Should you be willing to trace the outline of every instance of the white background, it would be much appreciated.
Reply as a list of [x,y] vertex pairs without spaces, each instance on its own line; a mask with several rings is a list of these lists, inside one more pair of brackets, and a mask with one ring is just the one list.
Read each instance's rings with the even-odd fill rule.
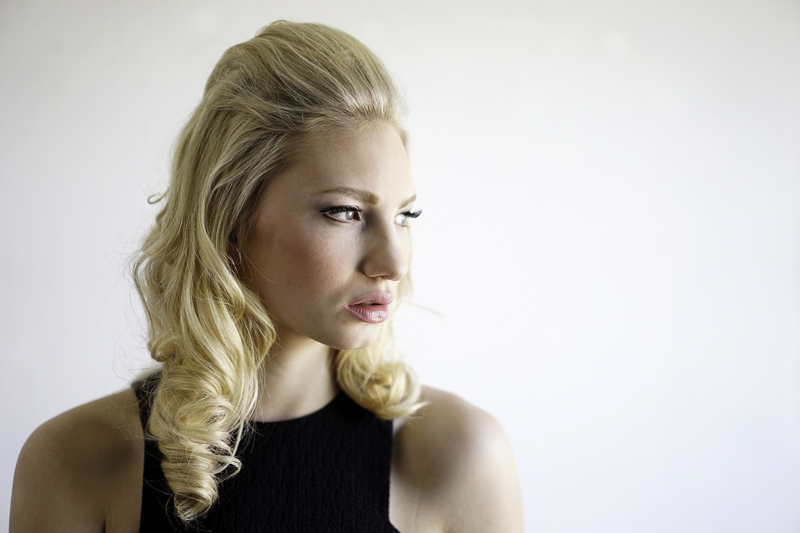
[[800,532],[800,2],[787,0],[542,0],[538,2],[429,0],[251,1],[87,1],[1,0],[0,19],[0,395],[3,435],[0,457],[0,529],[6,528],[14,461],[25,439],[38,424],[62,411],[123,387],[146,362],[143,326],[124,266],[155,213],[146,196],[163,190],[172,141],[200,97],[205,79],[225,48],[251,37],[260,27],[278,18],[327,23],[356,35],[383,59],[408,96],[412,163],[424,213],[415,226],[414,274],[418,307],[406,314],[403,341],[424,382],[455,392],[497,416],[509,432],[519,464],[527,532]]

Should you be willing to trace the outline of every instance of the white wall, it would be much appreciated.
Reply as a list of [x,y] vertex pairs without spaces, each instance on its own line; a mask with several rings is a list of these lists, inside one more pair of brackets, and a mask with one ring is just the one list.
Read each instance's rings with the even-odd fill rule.
[[600,1],[566,0],[466,2],[448,1],[151,1],[143,2],[4,0],[0,5],[0,397],[4,434],[0,464],[0,528],[6,528],[14,459],[28,434],[41,422],[72,406],[120,389],[145,362],[143,327],[122,265],[154,214],[145,197],[163,188],[171,141],[199,98],[206,77],[223,50],[276,18],[324,22],[351,32],[377,51],[405,88],[411,111],[412,162],[425,213],[415,228],[416,301],[442,316],[416,308],[406,315],[404,341],[424,382],[456,392],[499,417],[513,440],[524,492],[527,532],[797,532],[800,525],[800,4],[787,0]]

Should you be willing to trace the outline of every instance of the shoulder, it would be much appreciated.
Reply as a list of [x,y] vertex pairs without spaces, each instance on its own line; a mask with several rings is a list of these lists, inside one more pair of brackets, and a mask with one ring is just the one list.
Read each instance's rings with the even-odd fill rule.
[[508,441],[505,432],[499,422],[490,414],[476,407],[454,394],[424,386],[420,399],[425,405],[412,417],[399,423],[395,442],[402,446],[418,448],[423,447],[433,454],[442,454],[436,458],[447,461],[438,463],[437,467],[445,467],[466,459],[483,460],[496,456],[492,452],[507,445]]
[[[519,484],[509,439],[501,425],[494,417],[453,394],[425,386],[420,400],[427,404],[412,418],[398,425],[393,463],[397,483],[417,499],[413,512],[420,520],[440,522],[441,530],[452,531],[510,532],[522,530]],[[412,526],[408,530],[418,530]]]
[[20,452],[14,477],[11,506],[11,532],[57,530],[103,531],[109,518],[109,508],[116,498],[131,498],[125,492],[126,478],[140,470],[143,463],[143,437],[135,394],[129,389],[72,409],[44,423],[31,434]]

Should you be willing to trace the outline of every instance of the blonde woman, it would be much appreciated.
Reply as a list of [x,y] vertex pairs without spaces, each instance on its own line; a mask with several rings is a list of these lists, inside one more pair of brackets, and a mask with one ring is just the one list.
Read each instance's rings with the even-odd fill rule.
[[418,385],[410,369],[392,356],[391,322],[394,311],[409,295],[409,222],[418,216],[402,126],[402,104],[380,60],[352,36],[322,25],[275,22],[251,40],[228,49],[211,74],[202,100],[177,141],[169,187],[160,201],[163,207],[135,262],[134,277],[149,322],[149,349],[158,366],[124,391],[71,410],[42,425],[27,441],[18,461],[12,499],[11,532],[259,531],[336,532],[521,532],[520,492],[508,439],[494,418],[451,394]]

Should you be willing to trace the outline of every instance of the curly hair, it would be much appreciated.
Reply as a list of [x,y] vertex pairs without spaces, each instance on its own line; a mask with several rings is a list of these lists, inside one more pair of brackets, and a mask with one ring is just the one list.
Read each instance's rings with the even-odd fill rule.
[[[174,496],[174,512],[185,522],[206,514],[216,500],[218,483],[242,468],[235,454],[259,396],[258,371],[277,338],[273,324],[259,297],[241,281],[227,256],[228,245],[242,235],[266,182],[296,159],[304,136],[340,128],[355,128],[374,121],[392,124],[406,144],[406,136],[401,126],[405,109],[393,82],[378,58],[353,36],[323,25],[278,21],[262,29],[253,39],[227,49],[209,77],[202,100],[181,133],[176,144],[168,189],[159,200],[163,205],[133,264],[133,278],[148,320],[148,347],[153,359],[160,363],[161,377],[154,391],[146,438],[156,440],[163,455],[162,469]],[[343,390],[359,404],[385,420],[407,415],[419,408],[419,386],[410,369],[393,355],[391,322],[383,323],[378,340],[370,348],[338,351],[335,362],[336,379]],[[410,281],[406,275],[398,287],[398,302],[410,296]]]

